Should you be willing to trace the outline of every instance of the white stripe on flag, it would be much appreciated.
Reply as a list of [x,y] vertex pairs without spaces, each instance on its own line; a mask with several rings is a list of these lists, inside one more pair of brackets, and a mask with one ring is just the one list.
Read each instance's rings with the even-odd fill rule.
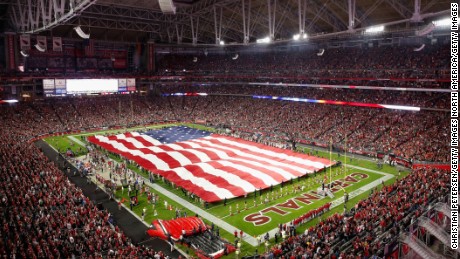
[[182,167],[181,167],[171,170],[175,172],[176,172],[177,175],[184,180],[188,180],[192,182],[193,184],[202,188],[207,191],[212,192],[216,195],[221,199],[234,197],[234,196],[231,192],[226,189],[220,188],[214,184],[203,178],[196,177],[190,172],[186,169]]
[[230,183],[235,186],[239,186],[247,192],[252,192],[255,188],[252,184],[234,174],[218,169],[217,169],[206,163],[197,163],[196,165],[198,166],[204,171],[209,174],[221,177],[228,181]]
[[261,153],[269,156],[282,158],[289,161],[295,162],[300,164],[304,164],[307,166],[312,166],[317,168],[318,169],[322,169],[325,165],[319,162],[315,162],[308,160],[306,160],[287,155],[283,153],[277,153],[267,150],[262,149],[235,141],[231,141],[225,138],[215,138],[211,136],[212,137],[206,137],[203,139],[209,138],[213,138],[223,143],[230,144],[238,147],[243,149],[247,149],[251,151]]
[[310,171],[305,168],[301,168],[294,165],[289,164],[280,162],[273,159],[277,159],[277,157],[273,157],[272,159],[267,158],[250,154],[238,149],[226,147],[226,146],[217,145],[208,141],[204,140],[197,139],[196,142],[203,143],[210,145],[216,146],[218,148],[223,149],[234,152],[237,155],[253,159],[259,161],[263,162],[268,163],[274,166],[281,166],[289,168],[298,172],[302,174],[305,174],[305,172]]
[[170,151],[172,152],[165,152],[168,154],[177,161],[179,162],[181,166],[184,166],[192,164],[192,162],[183,154],[179,152],[175,151]]
[[203,199],[213,201],[217,199],[230,198],[281,183],[283,181],[287,181],[317,169],[321,169],[328,164],[328,160],[301,155],[290,152],[269,147],[265,150],[261,144],[250,145],[245,141],[239,142],[235,139],[215,135],[176,143],[164,144],[150,136],[133,132],[108,137],[95,136],[96,144],[103,145],[122,154],[130,154],[132,159],[149,169],[164,176],[169,180],[177,182],[179,186],[183,185],[187,190],[203,196]]
[[131,143],[137,148],[148,148],[145,145],[134,138],[130,137],[128,137],[124,134],[119,134],[115,136],[117,139],[124,140]]
[[169,165],[164,161],[160,159],[156,156],[151,154],[146,154],[142,152],[139,150],[132,150],[127,148],[127,147],[120,143],[116,141],[112,140],[110,140],[106,137],[100,136],[96,136],[96,138],[100,141],[108,144],[119,150],[119,151],[129,153],[133,155],[144,159],[148,161],[156,167],[157,169],[162,170],[170,170]]
[[132,132],[133,136],[138,136],[151,143],[154,145],[160,145],[163,144],[159,141],[149,136],[144,134],[140,134],[137,132]]
[[257,170],[244,166],[238,164],[231,161],[221,160],[216,162],[225,166],[229,166],[244,172],[251,174],[253,177],[261,179],[266,185],[267,186],[280,184],[278,182],[268,175]]

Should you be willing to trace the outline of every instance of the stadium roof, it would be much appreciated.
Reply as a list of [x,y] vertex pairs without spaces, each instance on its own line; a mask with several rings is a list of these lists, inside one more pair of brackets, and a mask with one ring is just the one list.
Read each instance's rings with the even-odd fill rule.
[[[333,35],[337,33],[349,33],[359,31],[366,27],[381,24],[392,25],[391,30],[409,29],[415,26],[421,26],[434,19],[450,15],[450,1],[444,0],[56,0],[0,0],[0,21],[3,31],[34,33],[51,36],[78,37],[72,27],[80,25],[83,31],[89,32],[93,39],[121,41],[138,41],[153,40],[157,42],[174,43],[217,44],[221,41],[228,43],[254,42],[259,38],[270,36],[274,39],[292,39],[293,35],[303,31],[310,36],[321,35]],[[159,1],[165,2],[172,1],[176,9],[175,14],[165,14],[160,7]]]

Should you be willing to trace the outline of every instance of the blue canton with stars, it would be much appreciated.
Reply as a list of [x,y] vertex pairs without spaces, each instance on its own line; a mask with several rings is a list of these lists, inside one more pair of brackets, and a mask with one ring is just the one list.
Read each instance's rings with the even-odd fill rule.
[[155,130],[151,130],[143,133],[159,141],[164,144],[179,142],[210,136],[213,133],[205,131],[192,128],[184,126],[174,126],[176,127],[171,127]]

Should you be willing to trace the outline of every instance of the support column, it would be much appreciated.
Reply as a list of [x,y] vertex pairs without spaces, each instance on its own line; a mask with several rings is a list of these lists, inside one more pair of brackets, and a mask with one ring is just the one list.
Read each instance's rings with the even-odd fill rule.
[[304,36],[305,32],[306,12],[307,8],[307,4],[305,0],[298,0],[298,14],[299,30],[299,34]]
[[197,43],[198,33],[199,21],[199,17],[196,18],[196,24],[195,24],[193,16],[190,16],[191,23],[192,35],[192,41],[193,45],[196,45]]
[[[269,27],[269,38],[273,40],[275,36],[276,12],[276,6],[277,0],[273,0],[267,0],[268,9]],[[272,2],[272,1],[273,1],[273,5]]]
[[251,9],[251,1],[249,0],[246,6],[246,0],[242,0],[242,4],[243,20],[243,34],[244,32],[243,43],[245,44],[249,44],[250,34]]
[[348,31],[353,31],[354,29],[355,24],[356,10],[356,0],[348,0]]
[[182,43],[183,35],[183,26],[182,24],[179,31],[179,27],[178,24],[175,25],[177,38],[177,43],[180,44]]
[[222,39],[222,20],[223,14],[222,7],[218,7],[214,6],[214,20],[215,38],[215,44],[218,45],[219,45]]
[[[47,24],[51,22],[52,5],[52,1],[50,0],[48,0],[48,5],[46,10],[46,5],[45,0],[40,0],[39,3],[40,8],[41,10],[41,14],[42,20],[44,24]],[[72,9],[74,8],[74,4],[73,3],[71,7]]]
[[420,22],[422,20],[420,12],[421,6],[421,1],[419,0],[414,0],[414,12],[412,17],[412,21],[416,22]]
[[60,17],[64,15],[65,7],[65,0],[53,0],[54,12],[54,16],[55,20],[59,19]]

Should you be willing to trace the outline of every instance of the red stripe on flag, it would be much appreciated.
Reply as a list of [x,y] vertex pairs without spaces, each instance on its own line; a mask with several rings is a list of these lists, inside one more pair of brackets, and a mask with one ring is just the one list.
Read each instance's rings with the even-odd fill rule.
[[[264,160],[258,159],[260,158],[264,158],[272,161],[276,161],[282,163],[286,162],[278,157],[275,157],[264,155],[260,153],[253,152],[247,149],[239,150],[239,151],[259,157],[259,158],[254,158],[254,160],[259,162],[266,163],[270,163],[271,166],[277,167],[292,174],[296,176],[301,176],[305,174],[292,169],[290,167],[273,164]],[[233,154],[233,156],[238,157],[242,157],[247,159],[247,157],[239,155],[232,151],[229,151],[229,149],[239,149],[238,147],[227,144],[222,143],[217,140],[213,139],[205,139],[217,145],[215,146],[208,145],[200,142],[199,145],[206,147],[210,147],[229,153]],[[298,167],[303,168],[312,172],[317,169],[314,167],[298,164],[294,162],[287,161],[289,165],[294,165]],[[221,148],[221,146],[224,147],[226,148]]]
[[[110,151],[121,155],[136,162],[141,166],[152,172],[163,176],[168,180],[185,189],[197,195],[205,201],[211,202],[243,195],[252,191],[269,187],[302,175],[315,169],[319,169],[330,164],[328,160],[309,156],[238,139],[216,135],[199,139],[169,144],[164,144],[147,136],[140,136],[136,134],[128,133],[122,135],[103,137],[88,137],[89,141]],[[314,162],[320,165],[309,166]]]
[[213,167],[218,169],[235,175],[243,179],[251,184],[256,188],[260,188],[260,187],[264,188],[269,187],[259,178],[255,177],[249,173],[242,171],[230,166],[225,166],[218,162],[220,161],[211,161],[206,164],[208,164]]
[[214,202],[222,200],[219,196],[212,192],[208,191],[201,187],[196,185],[190,181],[188,180],[184,180],[177,175],[178,174],[174,172],[160,171],[159,170],[158,174],[173,182],[179,186],[193,193],[204,200],[208,202]]
[[[221,177],[210,174],[206,172],[198,166],[196,165],[189,165],[184,167],[184,169],[188,170],[190,172],[196,177],[202,178],[207,180],[217,186],[221,188],[226,189],[232,193],[235,197],[240,196],[245,194],[245,192],[241,187],[237,186],[235,186],[227,181],[227,180]],[[165,174],[168,175],[172,172],[179,174],[173,170],[169,171],[166,171]],[[181,181],[183,180],[179,177]],[[170,177],[169,175],[168,178]]]

